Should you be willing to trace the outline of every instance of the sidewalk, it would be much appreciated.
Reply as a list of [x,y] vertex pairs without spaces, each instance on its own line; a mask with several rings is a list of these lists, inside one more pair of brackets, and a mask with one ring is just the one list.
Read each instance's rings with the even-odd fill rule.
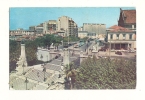
[[[118,55],[114,53],[116,52],[110,52],[110,56],[119,57],[123,57],[130,58],[135,57],[135,54],[137,53],[130,53],[122,52],[121,51],[122,55]],[[107,50],[106,52],[100,51],[99,53],[98,51],[98,56],[109,56],[109,52]]]

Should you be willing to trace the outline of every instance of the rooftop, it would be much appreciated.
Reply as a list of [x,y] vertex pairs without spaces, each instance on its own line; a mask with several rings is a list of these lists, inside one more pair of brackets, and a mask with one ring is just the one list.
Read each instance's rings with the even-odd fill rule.
[[136,23],[136,10],[122,10],[124,18],[126,18],[125,23]]
[[117,25],[113,25],[115,26],[111,26],[109,29],[109,32],[133,32],[133,31],[123,27]]

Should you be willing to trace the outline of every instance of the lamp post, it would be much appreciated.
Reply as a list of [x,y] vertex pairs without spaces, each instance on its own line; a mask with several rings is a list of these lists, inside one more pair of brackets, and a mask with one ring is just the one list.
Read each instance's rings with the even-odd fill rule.
[[[108,50],[109,49],[108,51],[109,55],[108,55],[110,59],[110,57],[111,45],[111,35],[108,43],[108,41],[106,42],[110,45],[109,46]],[[108,31],[107,34],[108,35]],[[106,37],[108,38],[108,36]]]
[[87,41],[87,46],[86,51],[87,49],[87,55],[88,53],[88,43]]
[[46,79],[45,77],[46,67],[43,68],[44,76],[44,83]]
[[26,85],[26,91],[27,89],[27,83],[30,81],[27,80],[27,76],[25,81]]
[[63,40],[61,41],[62,43],[62,49],[63,47]]
[[48,54],[47,56],[47,63],[48,61]]
[[25,68],[24,62],[22,66],[23,68],[23,76],[24,74],[24,66]]

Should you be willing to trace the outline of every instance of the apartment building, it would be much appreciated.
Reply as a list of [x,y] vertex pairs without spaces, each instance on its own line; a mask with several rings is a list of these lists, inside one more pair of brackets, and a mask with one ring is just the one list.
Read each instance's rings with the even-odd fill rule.
[[50,20],[43,23],[43,33],[46,34],[51,34],[56,33],[57,27],[57,21],[55,20]]
[[83,23],[82,31],[83,29],[83,31],[87,31],[88,33],[88,37],[91,38],[104,38],[104,37],[106,34],[106,25],[104,24],[90,23]]
[[38,34],[43,34],[43,23],[40,24],[36,26],[35,27],[35,33]]
[[65,33],[62,33],[66,35],[64,36],[77,36],[78,34],[78,26],[77,25],[72,18],[65,16],[61,16],[63,17],[59,17],[57,23],[57,31],[59,32],[60,31]]
[[83,23],[83,31],[87,31],[91,33],[102,34],[106,34],[106,26],[107,25],[103,24],[89,23]]
[[86,31],[78,31],[78,36],[79,38],[83,38],[88,37],[88,32]]

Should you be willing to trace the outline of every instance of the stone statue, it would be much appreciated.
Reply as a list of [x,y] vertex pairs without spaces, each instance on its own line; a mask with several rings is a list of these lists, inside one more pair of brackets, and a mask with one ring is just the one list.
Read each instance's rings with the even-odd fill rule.
[[50,45],[53,46],[53,43]]
[[97,47],[93,46],[93,50],[96,50],[96,48]]
[[50,49],[54,48],[53,43],[50,45]]

